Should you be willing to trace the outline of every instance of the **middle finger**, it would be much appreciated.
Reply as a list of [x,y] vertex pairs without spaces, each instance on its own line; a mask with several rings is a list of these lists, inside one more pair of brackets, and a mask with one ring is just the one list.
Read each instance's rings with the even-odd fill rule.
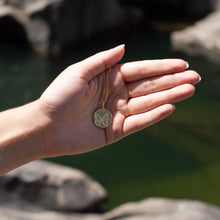
[[128,93],[130,98],[141,96],[165,90],[178,86],[182,84],[192,84],[194,85],[200,81],[200,77],[199,74],[194,71],[189,70],[191,71],[187,71],[173,74],[158,76],[130,83],[127,83],[127,87]]

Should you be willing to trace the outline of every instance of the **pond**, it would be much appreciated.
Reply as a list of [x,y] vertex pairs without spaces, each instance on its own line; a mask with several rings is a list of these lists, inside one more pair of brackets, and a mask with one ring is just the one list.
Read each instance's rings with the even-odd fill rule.
[[101,50],[113,47],[122,43],[126,43],[126,54],[122,62],[144,59],[165,58],[173,58],[178,57],[187,60],[190,64],[190,68],[197,70],[202,75],[202,81],[197,87],[194,97],[177,104],[174,114],[165,120],[144,130],[130,136],[112,145],[96,151],[80,155],[54,158],[49,160],[81,169],[99,181],[107,190],[110,198],[105,208],[110,209],[124,202],[135,201],[150,197],[186,198],[200,200],[214,204],[220,205],[220,100],[220,69],[210,62],[200,57],[191,57],[172,51],[169,39],[170,33],[142,28],[132,28],[103,34],[89,40],[84,44],[77,45],[61,56],[54,58],[39,58],[24,47],[5,42],[0,44],[0,110],[2,110],[24,104],[36,99],[55,77],[62,70],[70,64],[78,61]]

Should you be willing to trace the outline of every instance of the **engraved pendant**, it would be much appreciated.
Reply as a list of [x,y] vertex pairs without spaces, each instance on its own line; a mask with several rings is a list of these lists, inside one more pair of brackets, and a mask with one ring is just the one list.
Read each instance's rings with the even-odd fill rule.
[[110,126],[112,122],[112,115],[110,111],[104,108],[99,108],[101,109],[96,110],[93,116],[93,121],[95,125],[99,128],[106,128]]

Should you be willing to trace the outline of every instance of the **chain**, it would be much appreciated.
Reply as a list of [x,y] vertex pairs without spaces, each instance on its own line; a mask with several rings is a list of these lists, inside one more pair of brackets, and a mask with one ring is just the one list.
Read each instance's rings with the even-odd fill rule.
[[105,108],[105,104],[107,103],[109,90],[109,77],[111,69],[110,67],[105,78],[105,82],[103,86],[101,99],[102,101],[102,108]]

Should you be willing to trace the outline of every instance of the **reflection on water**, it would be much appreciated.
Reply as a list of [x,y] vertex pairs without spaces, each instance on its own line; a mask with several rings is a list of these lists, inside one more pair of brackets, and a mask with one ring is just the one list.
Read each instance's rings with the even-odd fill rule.
[[79,45],[60,57],[43,59],[35,56],[22,47],[6,45],[0,45],[0,110],[23,104],[37,98],[55,76],[68,65],[84,58],[96,52],[126,42],[126,54],[123,61],[172,57],[181,57],[190,62],[192,68],[198,71],[201,75],[203,80],[197,87],[195,97],[177,104],[175,113],[167,119],[160,123],[128,137],[113,145],[90,153],[74,156],[68,156],[51,159],[53,161],[82,169],[102,183],[109,193],[111,199],[106,208],[111,208],[123,202],[142,199],[147,197],[156,196],[175,198],[188,198],[197,199],[220,205],[220,138],[219,134],[220,128],[220,70],[209,62],[205,60],[172,53],[169,41],[169,33],[165,33],[140,29],[132,29],[108,34],[90,40],[86,45]]

